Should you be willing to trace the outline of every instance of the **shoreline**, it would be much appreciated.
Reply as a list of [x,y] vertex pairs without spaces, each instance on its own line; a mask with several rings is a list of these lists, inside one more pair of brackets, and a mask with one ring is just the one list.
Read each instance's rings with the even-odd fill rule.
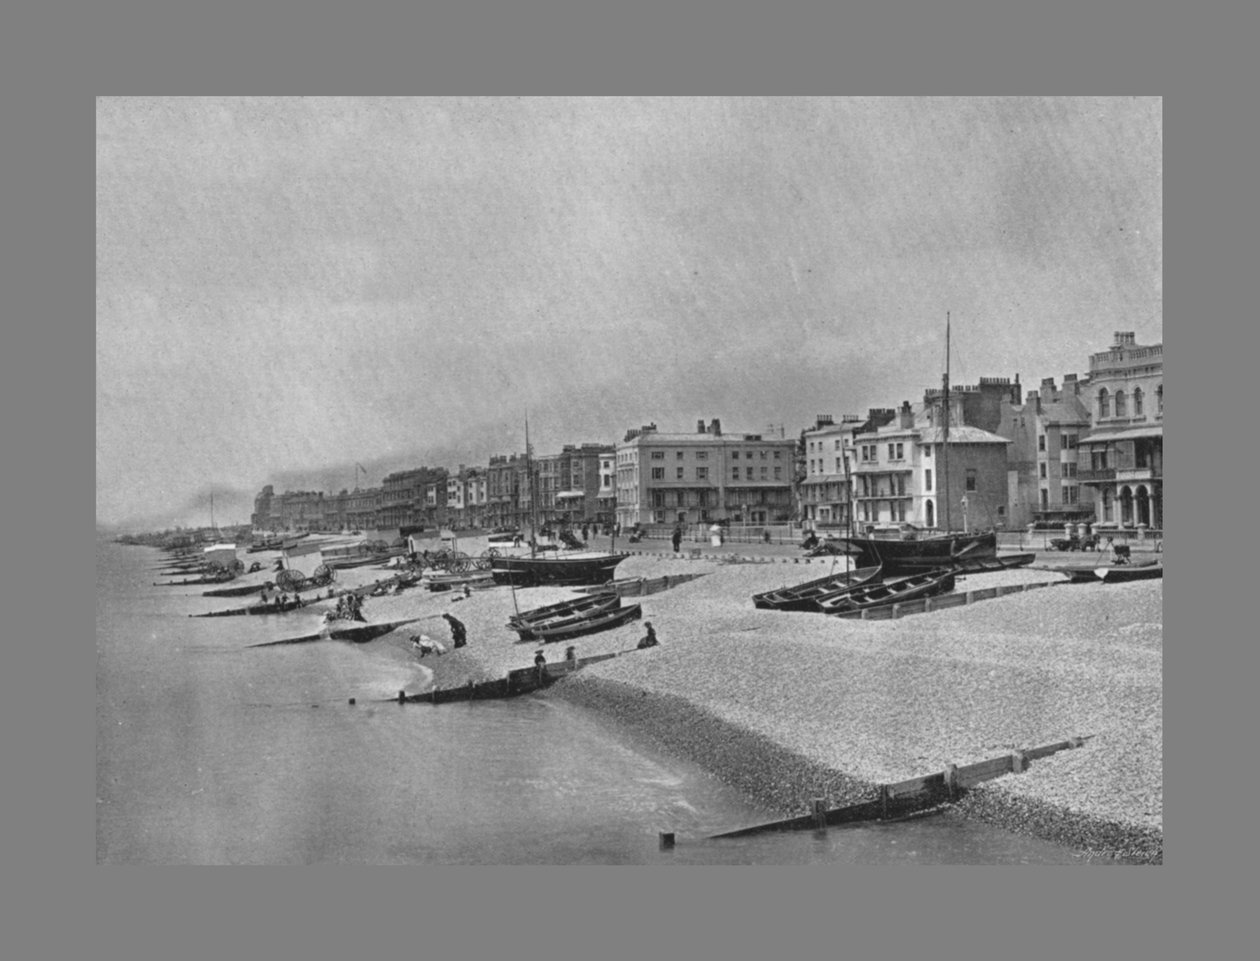
[[[662,647],[635,652],[643,621],[577,640],[579,656],[618,652],[623,655],[586,667],[539,694],[575,703],[733,786],[772,818],[806,814],[814,797],[833,808],[873,798],[879,785],[1062,739],[1092,735],[1088,747],[1037,760],[1028,771],[977,785],[944,809],[945,815],[982,821],[1081,851],[1083,856],[1162,864],[1162,581],[1055,587],[892,621],[859,622],[752,609],[750,593],[820,576],[819,565],[736,563],[645,554],[629,557],[617,571],[620,578],[685,572],[709,574],[658,594],[632,599],[660,632]],[[407,640],[411,627],[363,647],[429,669],[438,688],[503,677],[507,670],[528,666],[538,648],[553,662],[563,657],[563,646],[522,643],[504,626],[508,614],[574,596],[564,587],[476,592],[467,600],[417,590],[369,601],[369,620],[452,612],[468,626],[469,646],[417,662]],[[959,590],[1053,578],[1043,570],[969,576]],[[413,626],[450,647],[446,623],[438,620]]]

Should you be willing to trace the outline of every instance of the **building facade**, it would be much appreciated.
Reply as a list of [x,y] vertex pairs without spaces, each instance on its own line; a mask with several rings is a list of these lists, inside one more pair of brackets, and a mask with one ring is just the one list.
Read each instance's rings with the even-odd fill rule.
[[1137,345],[1134,332],[1115,332],[1113,346],[1090,357],[1089,395],[1093,417],[1093,428],[1081,439],[1082,461],[1087,457],[1089,466],[1078,471],[1079,480],[1094,491],[1095,521],[1101,527],[1162,530],[1164,523],[1162,497],[1163,462],[1162,447],[1163,390],[1162,345]]
[[766,438],[758,434],[723,434],[719,419],[706,426],[701,419],[694,434],[661,434],[654,423],[628,431],[616,450],[617,521],[623,528],[639,524],[707,524],[722,520],[750,525],[788,521],[793,511],[793,464],[796,441],[782,438]]
[[818,530],[830,528],[848,529],[852,499],[853,436],[865,429],[871,421],[855,414],[845,414],[837,424],[831,415],[817,415],[815,426],[803,431],[804,461],[803,476],[798,490],[800,518],[805,527]]

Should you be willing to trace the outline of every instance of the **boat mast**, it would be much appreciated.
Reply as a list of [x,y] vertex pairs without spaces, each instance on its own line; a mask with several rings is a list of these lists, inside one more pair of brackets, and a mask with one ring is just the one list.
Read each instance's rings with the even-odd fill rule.
[[944,507],[942,528],[945,532],[951,530],[949,519],[950,511],[948,458],[949,425],[950,411],[950,315],[947,310],[946,357],[945,371],[943,381],[943,418],[941,466],[940,467]]
[[[851,443],[846,445],[844,436],[842,433],[842,450],[847,502],[846,506],[847,538],[845,554],[846,558],[846,573],[849,569],[851,557],[848,551],[852,548],[853,530],[853,509],[852,486],[849,458]],[[852,440],[852,432],[847,439]]]
[[537,536],[538,525],[537,520],[537,499],[532,462],[532,450],[529,439],[528,424],[528,418],[526,413],[525,423],[526,457],[527,481],[529,488],[531,531],[531,557],[536,556]]

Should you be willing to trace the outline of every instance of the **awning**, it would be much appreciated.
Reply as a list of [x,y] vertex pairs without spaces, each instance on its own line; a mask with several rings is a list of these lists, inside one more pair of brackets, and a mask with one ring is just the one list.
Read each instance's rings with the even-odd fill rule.
[[1126,429],[1117,431],[1101,431],[1085,435],[1080,439],[1080,443],[1101,443],[1133,440],[1159,437],[1163,436],[1162,425]]

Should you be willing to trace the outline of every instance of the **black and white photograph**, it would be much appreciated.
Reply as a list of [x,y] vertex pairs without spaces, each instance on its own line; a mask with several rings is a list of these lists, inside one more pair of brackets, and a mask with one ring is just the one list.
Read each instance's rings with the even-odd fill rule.
[[1163,865],[1163,100],[1159,97],[100,97],[95,101],[96,859],[97,865],[836,865],[976,865]]

